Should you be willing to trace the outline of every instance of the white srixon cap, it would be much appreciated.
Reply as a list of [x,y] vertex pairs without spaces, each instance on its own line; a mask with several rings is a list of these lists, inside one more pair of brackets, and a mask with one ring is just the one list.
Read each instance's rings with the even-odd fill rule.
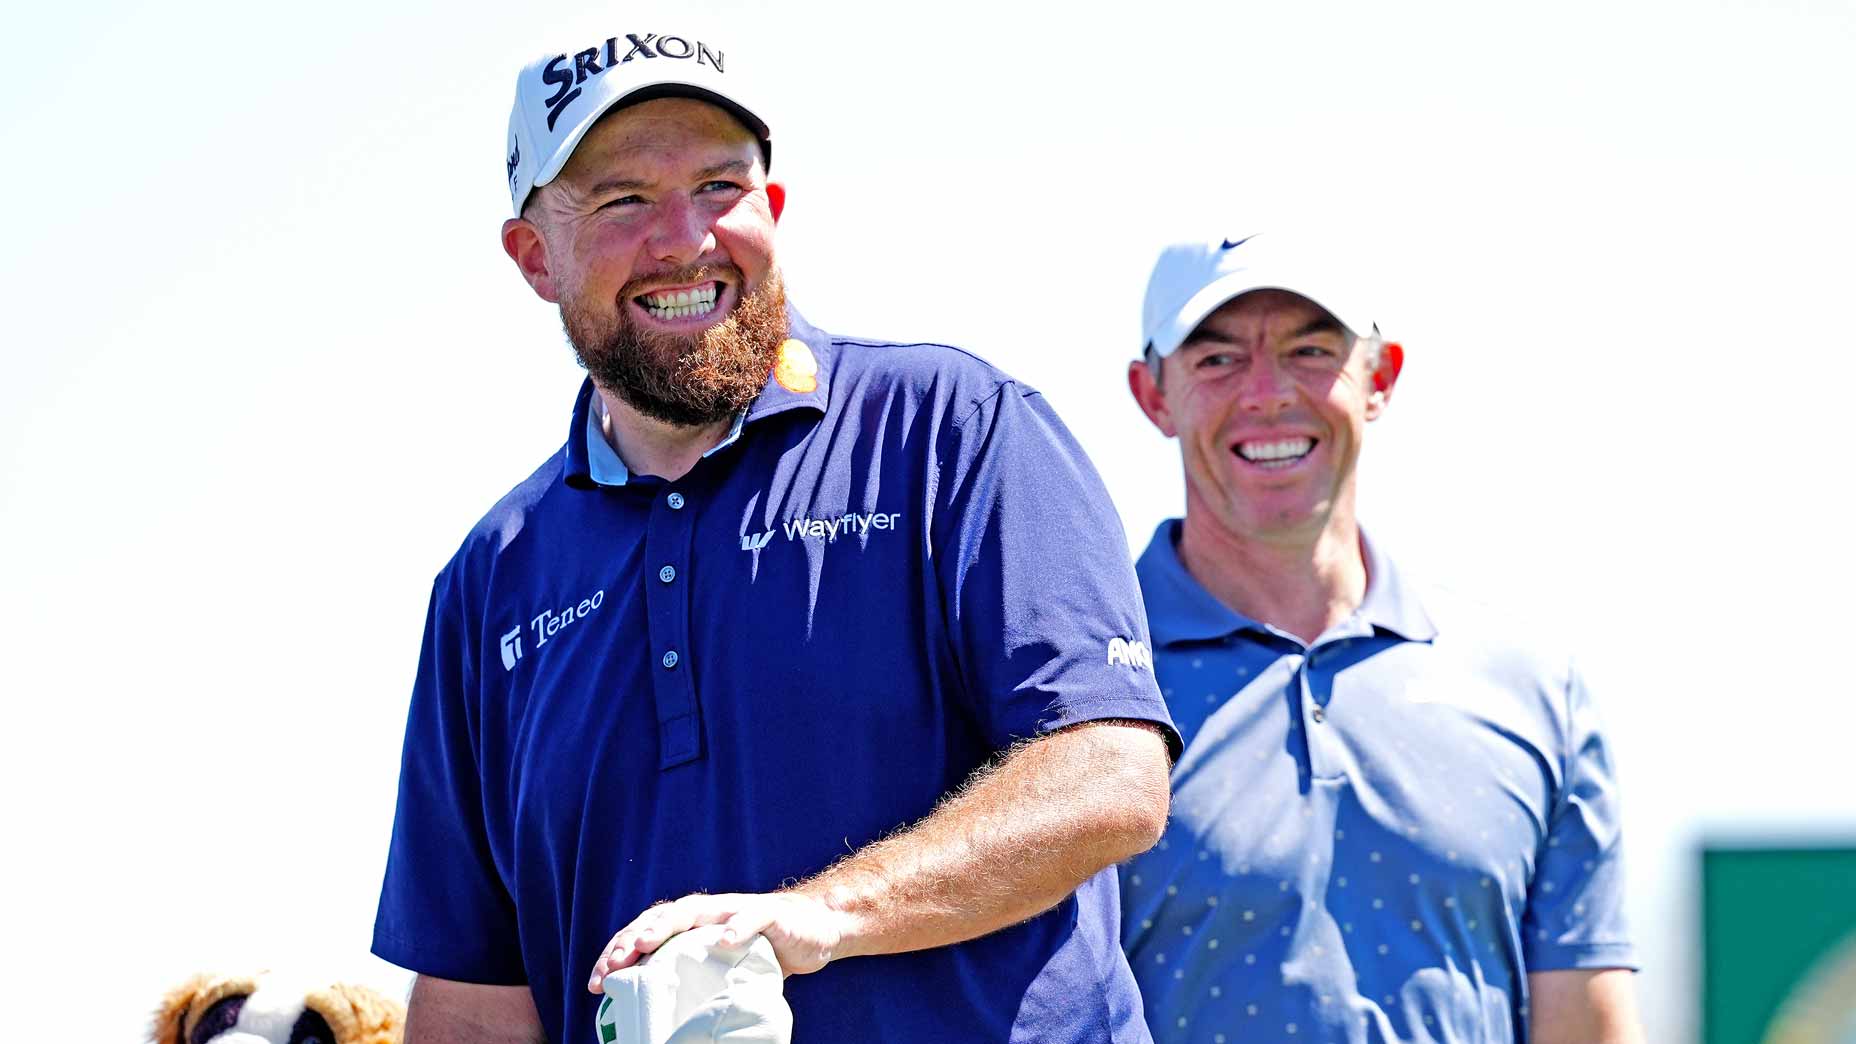
[[517,217],[530,193],[557,177],[588,130],[613,107],[663,97],[692,97],[718,105],[737,119],[759,139],[765,163],[771,161],[771,134],[733,57],[718,41],[685,28],[683,32],[622,32],[570,52],[545,55],[528,64],[519,74],[506,145],[507,179]]
[[1367,293],[1350,269],[1350,258],[1335,249],[1285,233],[1259,233],[1168,245],[1162,250],[1148,282],[1142,313],[1142,347],[1160,357],[1170,356],[1204,319],[1228,301],[1254,290],[1281,289],[1303,296],[1329,312],[1356,336],[1370,336],[1377,329]]

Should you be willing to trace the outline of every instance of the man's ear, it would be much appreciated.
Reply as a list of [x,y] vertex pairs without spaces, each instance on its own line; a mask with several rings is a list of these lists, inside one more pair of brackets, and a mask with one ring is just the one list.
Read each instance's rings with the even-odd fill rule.
[[559,303],[559,290],[552,276],[549,265],[545,240],[539,227],[530,220],[518,217],[506,220],[502,227],[502,242],[506,252],[516,264],[524,279],[541,299],[550,303]]
[[1372,389],[1368,396],[1366,407],[1366,418],[1373,421],[1386,409],[1402,368],[1404,352],[1402,346],[1396,342],[1386,342],[1381,345],[1378,360],[1369,375]]
[[1153,369],[1145,360],[1137,359],[1129,364],[1127,375],[1130,390],[1137,404],[1152,423],[1167,437],[1175,437],[1177,433],[1162,389]]
[[786,199],[786,191],[782,182],[769,181],[766,185],[766,190],[773,219],[777,223],[783,211]]

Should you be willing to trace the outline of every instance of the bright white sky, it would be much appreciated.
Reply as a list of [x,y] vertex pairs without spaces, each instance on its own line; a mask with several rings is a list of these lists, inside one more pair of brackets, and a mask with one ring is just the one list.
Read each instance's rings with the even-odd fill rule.
[[[1531,609],[1586,650],[1623,763],[1645,1010],[1656,1041],[1694,1039],[1695,847],[1704,834],[1856,838],[1852,685],[1832,654],[1849,643],[1848,398],[1856,383],[1849,319],[1856,221],[1856,6],[1827,0],[1642,2],[1189,4],[1148,0],[1090,14],[1066,4],[1039,15],[998,4],[719,6],[714,38],[779,74],[775,172],[791,189],[780,241],[790,289],[812,320],[838,332],[962,343],[1047,392],[1103,470],[1136,547],[1182,502],[1176,455],[1128,402],[1120,371],[1135,349],[1141,285],[1158,242],[1298,222],[1352,231],[1382,262],[1386,330],[1409,350],[1396,402],[1368,439],[1362,516],[1414,568]],[[579,376],[552,310],[529,295],[496,243],[506,205],[502,143],[515,70],[530,57],[637,28],[604,4],[544,23],[523,4],[336,0],[304,8],[199,0],[184,5],[34,4],[10,15],[0,50],[0,197],[15,201],[0,251],[5,366],[0,388],[0,614],[8,726],[0,738],[0,790],[10,859],[3,978],[50,994],[15,1011],[14,1037],[132,1040],[159,992],[197,968],[309,964],[395,990],[406,977],[365,954],[391,815],[400,737],[430,579],[486,505],[560,443]]]

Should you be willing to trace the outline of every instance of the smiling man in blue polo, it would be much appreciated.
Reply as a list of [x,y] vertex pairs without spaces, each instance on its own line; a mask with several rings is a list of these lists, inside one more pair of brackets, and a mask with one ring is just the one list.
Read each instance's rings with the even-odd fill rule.
[[1136,988],[1118,943],[1116,863],[1151,845],[1164,826],[1171,727],[1154,681],[1143,609],[1117,518],[1093,469],[1041,395],[955,348],[837,338],[809,324],[786,304],[773,245],[785,190],[766,178],[772,138],[742,53],[711,36],[647,26],[539,60],[521,73],[505,156],[516,216],[503,225],[503,246],[535,294],[555,304],[589,379],[574,402],[565,444],[488,512],[436,579],[407,729],[399,801],[373,942],[376,954],[416,971],[408,1044],[592,1044],[601,982],[694,925],[724,924],[724,942],[766,937],[785,975],[796,1041],[1148,1041]]
[[1616,779],[1583,679],[1570,659],[1487,609],[1418,585],[1356,522],[1356,468],[1367,426],[1387,409],[1404,361],[1403,347],[1380,338],[1364,250],[1272,233],[1172,245],[1158,258],[1143,306],[1143,357],[1128,366],[1130,390],[1150,421],[1180,444],[1187,490],[1185,518],[1162,523],[1138,564],[1162,690],[1187,746],[1173,772],[1174,817],[1158,846],[1123,867],[1124,935],[1157,1042],[1249,1041],[1633,1044],[1640,1041],[1632,990],[1633,950],[1624,926]]

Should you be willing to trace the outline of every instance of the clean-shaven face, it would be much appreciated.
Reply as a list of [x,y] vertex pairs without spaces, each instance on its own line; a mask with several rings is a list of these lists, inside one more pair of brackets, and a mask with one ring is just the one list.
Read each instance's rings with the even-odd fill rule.
[[1190,512],[1203,512],[1234,537],[1262,539],[1319,531],[1337,511],[1352,515],[1357,462],[1366,423],[1378,415],[1386,400],[1365,349],[1331,314],[1299,294],[1260,289],[1231,300],[1207,317],[1164,363],[1159,393],[1164,405],[1157,422],[1181,440]]
[[701,425],[734,415],[760,392],[786,333],[784,293],[772,253],[777,206],[770,196],[759,143],[747,129],[720,108],[692,99],[666,97],[623,108],[604,117],[583,138],[560,177],[540,191],[527,213],[541,230],[567,336],[595,382],[644,414],[676,424]]

